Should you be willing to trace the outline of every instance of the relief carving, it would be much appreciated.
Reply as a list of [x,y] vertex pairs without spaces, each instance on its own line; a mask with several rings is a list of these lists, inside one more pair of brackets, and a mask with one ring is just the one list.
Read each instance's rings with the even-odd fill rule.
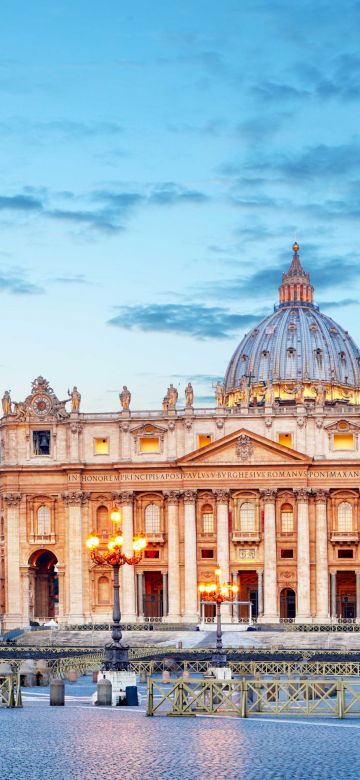
[[75,491],[62,494],[62,498],[64,502],[67,506],[81,506],[87,504],[90,498],[90,493],[83,491]]
[[239,459],[244,462],[250,459],[253,453],[253,444],[249,436],[245,434],[241,434],[238,438],[236,442],[236,454]]

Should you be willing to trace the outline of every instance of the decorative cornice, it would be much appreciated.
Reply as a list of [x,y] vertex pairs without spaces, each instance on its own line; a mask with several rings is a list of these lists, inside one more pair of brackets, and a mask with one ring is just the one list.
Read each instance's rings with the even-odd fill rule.
[[5,493],[7,494],[3,494],[3,499],[6,505],[9,506],[15,506],[19,505],[22,497],[22,493]]
[[64,502],[66,506],[81,506],[87,504],[90,498],[90,493],[83,491],[70,491],[72,492],[63,493],[61,497]]
[[196,490],[185,490],[183,494],[184,505],[185,504],[195,504],[196,500],[197,492]]

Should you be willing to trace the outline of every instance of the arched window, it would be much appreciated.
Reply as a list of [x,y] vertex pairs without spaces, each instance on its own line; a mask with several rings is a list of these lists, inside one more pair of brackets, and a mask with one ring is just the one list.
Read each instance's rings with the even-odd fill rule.
[[145,534],[148,535],[160,533],[160,508],[157,504],[151,503],[146,506],[145,511]]
[[38,535],[44,536],[46,535],[50,535],[51,531],[51,515],[49,507],[43,505],[38,508],[37,513],[37,531]]
[[353,524],[352,505],[348,502],[341,502],[338,507],[338,531],[343,531],[345,532],[353,530]]
[[248,502],[243,502],[240,507],[240,532],[253,532],[255,529],[255,504]]
[[109,530],[109,514],[108,510],[106,506],[101,506],[97,508],[96,515],[96,528],[97,532],[100,536],[104,537],[108,536]]
[[110,604],[110,586],[108,577],[104,576],[101,576],[98,581],[98,604]]
[[281,533],[292,533],[294,530],[294,524],[293,507],[289,504],[283,504],[281,507]]
[[205,534],[210,534],[214,533],[214,515],[212,506],[210,505],[204,505],[202,509],[202,532]]

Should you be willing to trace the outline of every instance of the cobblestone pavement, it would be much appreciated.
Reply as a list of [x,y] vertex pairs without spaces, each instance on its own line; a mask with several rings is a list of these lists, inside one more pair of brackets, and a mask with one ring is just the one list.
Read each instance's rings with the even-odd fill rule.
[[52,776],[59,780],[114,780],[123,776],[128,780],[259,780],[356,780],[360,777],[360,757],[358,747],[360,732],[360,721],[260,720],[245,720],[221,717],[171,718],[160,717],[146,718],[142,708],[95,708],[90,703],[90,696],[95,687],[86,679],[74,685],[67,685],[65,708],[50,707],[47,688],[26,689],[23,710],[0,709],[0,780],[49,780]]

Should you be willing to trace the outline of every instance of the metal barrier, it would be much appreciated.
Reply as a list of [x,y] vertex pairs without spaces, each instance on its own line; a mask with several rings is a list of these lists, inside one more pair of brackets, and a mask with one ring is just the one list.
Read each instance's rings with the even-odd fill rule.
[[147,715],[152,717],[156,714],[171,716],[194,716],[198,714],[219,714],[246,717],[266,715],[277,716],[334,717],[338,718],[351,717],[360,717],[360,681],[326,680],[261,680],[257,679],[247,680],[208,680],[190,679],[186,681],[179,679],[167,685],[150,678],[148,684]]
[[16,675],[11,673],[9,674],[0,674],[0,706],[4,706],[10,708],[18,708],[22,707],[22,701],[20,679],[20,675]]

